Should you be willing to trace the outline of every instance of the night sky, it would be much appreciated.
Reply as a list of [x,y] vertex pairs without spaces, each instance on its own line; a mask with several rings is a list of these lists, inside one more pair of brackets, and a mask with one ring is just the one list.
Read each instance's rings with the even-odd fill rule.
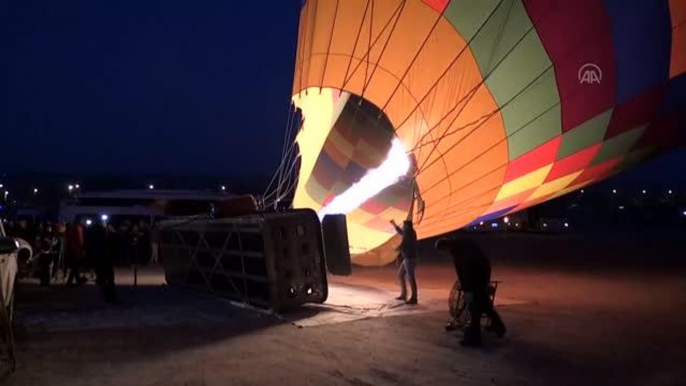
[[48,1],[4,1],[0,7],[0,97],[0,168],[5,172],[136,172],[233,173],[272,172],[278,164],[288,112],[297,38],[298,1],[125,1],[104,2],[96,0]]
[[[128,1],[103,2],[95,0],[49,1],[4,1],[0,7],[0,166],[1,172],[154,173],[207,173],[230,174],[271,173],[278,163],[287,120],[296,44],[299,0],[249,1]],[[641,180],[686,183],[681,167],[686,164],[686,152],[682,151],[625,175],[622,180]]]

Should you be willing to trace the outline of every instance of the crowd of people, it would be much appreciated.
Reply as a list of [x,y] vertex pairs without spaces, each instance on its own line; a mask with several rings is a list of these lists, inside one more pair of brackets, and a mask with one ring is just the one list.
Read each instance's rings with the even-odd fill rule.
[[95,223],[77,218],[72,222],[65,223],[31,222],[21,220],[15,223],[11,222],[5,224],[6,233],[10,236],[21,238],[31,244],[34,251],[33,267],[32,271],[40,280],[42,285],[47,286],[53,278],[66,278],[67,286],[80,286],[89,280],[83,274],[88,271],[95,271],[97,284],[101,287],[107,303],[119,303],[116,293],[114,278],[114,266],[156,264],[156,248],[154,244],[154,231],[145,220],[134,222],[127,220],[118,222],[106,221]]

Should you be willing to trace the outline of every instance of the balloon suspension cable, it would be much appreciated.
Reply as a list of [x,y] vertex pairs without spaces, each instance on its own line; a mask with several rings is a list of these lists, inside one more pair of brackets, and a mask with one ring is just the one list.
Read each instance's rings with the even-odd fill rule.
[[[272,201],[280,200],[290,192],[294,187],[294,178],[297,182],[297,177],[296,168],[300,154],[295,151],[296,147],[296,142],[293,142],[292,146],[289,148],[288,155],[285,162],[280,165],[282,172],[282,176],[277,186],[270,192],[263,197],[263,201],[267,202],[270,199],[274,198]],[[289,168],[285,171],[282,170],[286,167]],[[285,189],[286,193],[281,191]]]
[[290,163],[289,168],[279,186],[277,190],[277,199],[280,200],[284,196],[289,193],[285,191],[292,188],[293,182],[296,178],[293,177],[295,173],[296,166],[298,163],[298,156]]
[[[285,161],[280,164],[278,169],[274,176],[270,184],[271,186],[280,172],[282,175],[279,179],[276,186],[273,189],[265,191],[262,198],[266,199],[278,194],[280,189],[283,185],[284,178],[283,171],[288,165],[290,167],[295,160],[299,155],[295,151],[296,147],[296,143],[294,142],[289,148]],[[285,162],[289,160],[289,162]]]
[[285,162],[289,159],[295,146],[295,139],[291,143],[291,138],[295,120],[297,116],[296,109],[292,103],[289,107],[289,114],[284,139],[282,145],[282,153],[279,165],[273,176],[262,195],[263,197],[269,194],[271,188],[278,177],[279,185],[281,182]]

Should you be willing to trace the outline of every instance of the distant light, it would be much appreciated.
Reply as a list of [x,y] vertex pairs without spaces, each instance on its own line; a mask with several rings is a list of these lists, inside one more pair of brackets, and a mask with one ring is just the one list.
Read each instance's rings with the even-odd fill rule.
[[68,185],[68,190],[71,191],[75,188],[74,187],[73,185]]
[[484,224],[484,222],[482,221],[478,224],[481,226],[485,225]]
[[544,222],[543,227],[547,227],[547,223],[545,223]]
[[681,215],[686,216],[686,210],[681,213],[683,214]]
[[150,184],[149,186],[149,190],[153,190],[154,189],[154,185]]
[[565,229],[566,228],[570,227],[569,226],[569,225],[566,221],[564,224]]
[[91,219],[87,219],[86,221],[86,225],[89,226],[93,225],[92,224],[92,220]]
[[672,189],[671,191],[670,189],[668,192],[669,195],[672,195],[673,193]]
[[515,223],[515,226],[518,227],[520,226],[519,223]]
[[38,189],[36,188],[34,188],[33,191],[34,195],[38,193]]
[[642,190],[643,195],[644,194],[647,194],[647,191],[646,190]]
[[612,192],[613,194],[617,194],[617,190],[615,189],[613,189]]
[[107,214],[102,214],[101,216],[101,220],[104,221],[108,221],[109,217]]
[[619,206],[619,210],[623,210],[626,208],[623,206]]
[[76,184],[75,187],[76,189],[80,189],[80,185],[78,184]]
[[506,224],[508,224],[510,221],[509,216],[508,218],[507,216],[503,218],[503,222]]
[[493,228],[497,228],[498,226],[498,224],[496,223],[491,223],[491,227]]
[[221,189],[222,191],[226,191],[226,187],[223,185],[222,184]]
[[0,184],[0,188],[3,188],[5,186],[2,184]]
[[581,192],[582,194],[586,192],[582,189],[580,192]]

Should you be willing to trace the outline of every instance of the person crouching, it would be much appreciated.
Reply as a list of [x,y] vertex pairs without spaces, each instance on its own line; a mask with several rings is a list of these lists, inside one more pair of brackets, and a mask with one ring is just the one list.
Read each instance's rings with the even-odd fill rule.
[[451,254],[461,288],[464,294],[465,303],[470,313],[470,323],[465,329],[461,344],[467,346],[478,346],[481,342],[481,317],[484,313],[491,321],[490,329],[499,337],[505,336],[506,328],[498,313],[494,309],[489,296],[488,290],[491,274],[491,266],[489,261],[475,242],[466,238],[451,239],[447,238],[441,238],[435,244],[436,250]]

